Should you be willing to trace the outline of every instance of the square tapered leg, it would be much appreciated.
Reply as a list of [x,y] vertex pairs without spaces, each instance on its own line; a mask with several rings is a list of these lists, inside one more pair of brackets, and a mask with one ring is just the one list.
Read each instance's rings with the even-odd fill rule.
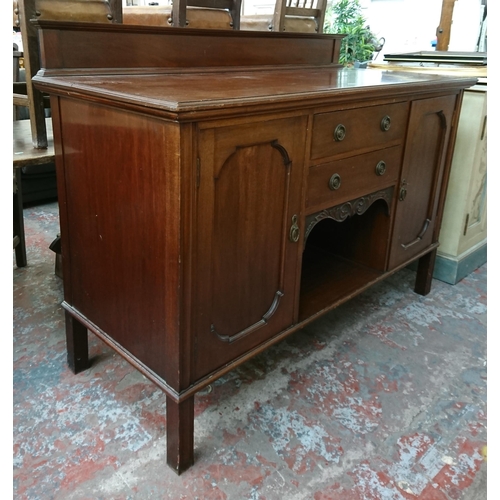
[[180,474],[194,463],[194,455],[193,451],[194,445],[194,395],[179,403],[176,402],[167,396],[166,407],[167,405],[167,464],[178,474]]
[[418,264],[416,280],[415,287],[415,292],[421,295],[425,296],[430,292],[433,274],[436,258],[437,253],[437,249],[433,250],[419,259]]
[[69,367],[75,374],[81,372],[89,367],[88,342],[88,335],[87,328],[83,325],[70,314],[67,312],[65,313],[66,327],[67,357]]
[[14,171],[14,183],[13,206],[13,221],[14,243],[16,262],[17,267],[25,267],[27,264],[27,258],[25,236],[24,226],[23,209],[22,189],[21,178],[21,168],[16,168]]

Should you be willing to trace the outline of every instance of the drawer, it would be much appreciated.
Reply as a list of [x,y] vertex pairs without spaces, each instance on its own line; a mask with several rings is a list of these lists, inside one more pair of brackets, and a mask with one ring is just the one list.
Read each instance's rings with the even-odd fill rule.
[[317,114],[314,116],[312,137],[311,158],[316,159],[376,147],[392,146],[403,140],[406,131],[409,107],[409,103],[397,103]]
[[397,182],[400,170],[402,157],[402,146],[394,147],[327,163],[309,168],[306,202],[306,210],[308,214],[352,200],[392,185]]

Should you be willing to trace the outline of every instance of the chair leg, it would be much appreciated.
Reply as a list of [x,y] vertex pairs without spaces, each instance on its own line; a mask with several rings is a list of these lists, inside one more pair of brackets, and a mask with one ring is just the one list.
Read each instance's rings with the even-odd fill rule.
[[230,8],[232,20],[232,28],[235,30],[240,30],[241,5],[241,0],[233,0],[231,10]]
[[172,27],[186,27],[186,20],[187,0],[177,0],[172,3],[172,10],[171,14],[172,20]]
[[23,213],[23,203],[21,179],[21,168],[15,168],[14,173],[15,177],[14,181],[13,220],[13,230],[16,238],[15,243],[15,247],[16,263],[17,267],[25,267],[27,264],[27,260]]

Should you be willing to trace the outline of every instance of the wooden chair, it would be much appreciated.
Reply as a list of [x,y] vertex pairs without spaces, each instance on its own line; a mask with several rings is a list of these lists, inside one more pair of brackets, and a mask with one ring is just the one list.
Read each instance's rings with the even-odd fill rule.
[[[173,5],[148,5],[144,6],[123,6],[123,24],[149,26],[172,27],[173,23],[172,15]],[[195,7],[187,6],[186,11],[186,18],[184,26],[195,29],[218,29],[229,30],[233,29],[233,19],[230,12],[226,10],[218,9]]]
[[189,25],[189,21],[187,18],[188,7],[196,7],[206,9],[221,10],[229,12],[232,20],[230,23],[232,28],[236,30],[240,30],[241,0],[173,0],[172,11],[172,26],[177,27],[185,27]]
[[326,0],[276,0],[274,14],[245,15],[241,17],[240,29],[252,31],[280,31],[293,32],[316,33],[322,33],[326,9]]
[[[122,23],[122,11],[121,0],[35,0],[36,4],[36,18],[40,20],[47,20],[89,22],[114,23]],[[34,0],[27,0],[31,2]]]
[[[13,160],[14,178],[14,207],[13,211],[14,245],[17,266],[22,267],[27,265],[23,215],[23,204],[21,174],[21,168],[43,165],[54,160],[51,119],[46,117],[45,109],[49,106],[48,99],[32,85],[32,77],[40,70],[40,59],[37,27],[30,20],[35,19],[66,20],[96,22],[122,22],[121,0],[34,0],[13,0],[13,26],[21,31],[23,51],[14,49],[13,92],[14,114]],[[17,120],[17,105],[28,108],[29,120]],[[19,82],[19,62],[22,57],[26,82]]]
[[21,56],[24,63],[25,79],[25,83],[18,82],[16,76],[16,69],[14,69],[14,78],[13,101],[15,106],[23,106],[28,108],[31,127],[31,134],[34,148],[47,149],[47,133],[45,123],[45,109],[44,98],[41,92],[34,88],[31,82],[31,78],[40,68],[39,50],[37,28],[28,20],[36,18],[35,4],[33,0],[18,0],[14,2],[14,22],[20,29],[22,38],[23,48],[22,53],[14,54],[14,61],[19,61]]
[[286,31],[286,18],[298,18],[313,19],[316,27],[314,32],[322,33],[326,8],[326,0],[276,0],[276,2],[272,25],[272,31]]
[[[14,85],[14,105],[28,107],[34,148],[47,148],[47,134],[45,126],[45,110],[47,106],[41,93],[31,84],[31,78],[40,70],[40,62],[37,27],[30,21],[34,19],[41,19],[98,22],[111,22],[118,23],[122,21],[121,0],[70,0],[13,0],[14,25],[20,28],[23,46],[22,58],[24,62],[25,80],[25,85]],[[25,93],[19,90],[25,88]]]

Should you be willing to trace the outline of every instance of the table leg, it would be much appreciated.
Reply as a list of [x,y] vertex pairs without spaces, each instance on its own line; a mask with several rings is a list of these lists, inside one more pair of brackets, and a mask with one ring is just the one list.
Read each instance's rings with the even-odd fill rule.
[[88,345],[88,337],[87,328],[66,311],[65,314],[67,351],[67,359],[69,367],[75,374],[81,372],[89,367]]
[[167,395],[166,399],[167,415],[166,414],[167,422],[166,428],[167,440],[167,464],[179,475],[194,463],[194,395],[179,403],[176,402]]
[[16,263],[17,267],[25,267],[27,264],[27,259],[25,237],[23,211],[22,186],[21,183],[21,168],[15,168],[14,173],[15,177],[14,181],[13,210],[13,230],[16,237],[15,246]]
[[415,288],[415,292],[421,295],[425,296],[430,292],[433,274],[436,258],[437,253],[437,249],[433,250],[419,259],[418,264]]

